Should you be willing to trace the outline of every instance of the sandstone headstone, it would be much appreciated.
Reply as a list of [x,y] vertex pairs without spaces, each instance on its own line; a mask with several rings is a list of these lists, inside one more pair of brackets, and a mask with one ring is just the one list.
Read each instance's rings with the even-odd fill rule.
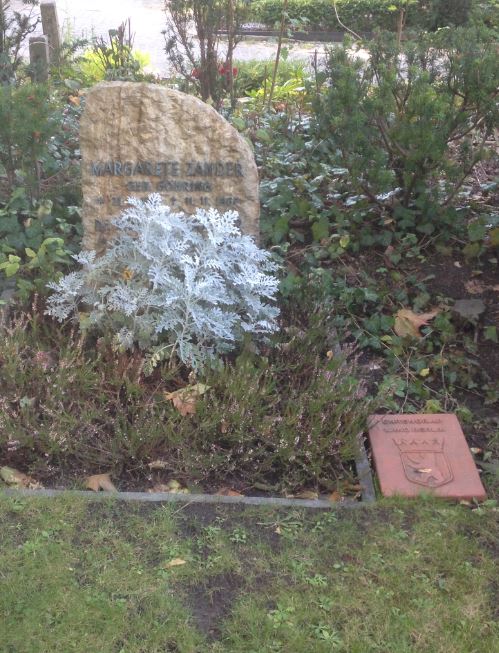
[[112,219],[124,209],[130,196],[145,198],[154,192],[159,193],[172,209],[192,213],[197,207],[239,211],[242,232],[259,237],[259,196],[258,173],[251,147],[228,122],[211,107],[194,97],[154,84],[126,82],[104,82],[95,86],[87,93],[80,131],[82,163],[84,246],[102,253],[112,233]]
[[423,492],[427,492],[450,499],[467,500],[472,499],[485,500],[486,494],[473,459],[457,417],[452,414],[426,414],[396,415],[371,415],[369,422],[369,437],[375,466],[382,494],[387,497],[396,494],[404,496],[415,496]]

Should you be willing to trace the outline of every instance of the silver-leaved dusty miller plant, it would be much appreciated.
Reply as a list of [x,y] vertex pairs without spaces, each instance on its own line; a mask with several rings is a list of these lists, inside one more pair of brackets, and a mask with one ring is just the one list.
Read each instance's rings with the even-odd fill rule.
[[47,313],[62,321],[71,316],[79,320],[82,328],[96,327],[114,333],[118,346],[131,349],[135,344],[149,351],[149,367],[153,367],[159,360],[177,355],[184,363],[198,369],[225,352],[231,351],[246,333],[261,339],[277,329],[276,321],[279,311],[273,304],[279,282],[273,274],[277,268],[266,251],[259,249],[250,236],[242,235],[237,225],[238,213],[231,211],[221,214],[215,209],[199,209],[192,215],[172,211],[163,204],[160,196],[154,193],[145,201],[135,198],[128,199],[130,206],[114,222],[117,228],[117,234],[104,255],[97,259],[94,251],[84,251],[74,257],[82,266],[82,270],[65,275],[59,282],[48,284],[55,292],[48,300]]

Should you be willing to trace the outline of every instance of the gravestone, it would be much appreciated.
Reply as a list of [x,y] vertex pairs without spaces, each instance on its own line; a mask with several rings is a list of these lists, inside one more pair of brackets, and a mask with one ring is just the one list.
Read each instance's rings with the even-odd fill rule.
[[104,82],[95,86],[87,92],[80,130],[82,165],[84,247],[102,253],[113,231],[112,219],[122,212],[130,195],[145,199],[152,193],[159,193],[166,204],[176,211],[193,212],[198,208],[215,208],[222,212],[235,209],[239,214],[241,231],[259,238],[259,196],[258,173],[251,147],[228,122],[211,107],[195,97],[154,84],[127,82]]
[[473,459],[457,417],[452,414],[419,414],[399,415],[372,415],[369,420],[369,437],[374,462],[382,494],[386,496],[398,495],[405,496],[416,496],[424,491],[440,497],[461,500],[485,500],[486,494]]

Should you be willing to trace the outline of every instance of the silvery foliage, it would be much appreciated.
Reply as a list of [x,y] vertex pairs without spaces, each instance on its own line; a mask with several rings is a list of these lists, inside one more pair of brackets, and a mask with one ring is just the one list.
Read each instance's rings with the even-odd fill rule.
[[[242,235],[237,225],[238,213],[231,211],[221,214],[215,209],[199,209],[191,216],[171,211],[156,193],[145,201],[135,198],[129,198],[130,208],[114,221],[117,228],[117,234],[105,254],[97,259],[95,252],[82,252],[74,257],[82,266],[82,270],[68,274],[58,282],[49,284],[55,292],[48,300],[48,313],[61,321],[71,316],[79,317],[81,326],[114,330],[119,347],[130,348],[136,344],[150,352],[152,366],[162,359],[175,354],[185,363],[197,369],[218,356],[233,349],[246,334],[262,338],[275,331],[278,309],[269,303],[275,299],[278,282],[273,274],[277,267],[270,259],[269,253],[258,248],[250,236]],[[88,313],[80,313],[82,305]]]

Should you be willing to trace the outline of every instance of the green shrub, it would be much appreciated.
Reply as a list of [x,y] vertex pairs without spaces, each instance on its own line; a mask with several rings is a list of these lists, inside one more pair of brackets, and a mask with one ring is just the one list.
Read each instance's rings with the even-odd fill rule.
[[25,11],[15,10],[11,6],[10,0],[0,0],[0,84],[11,83],[15,82],[17,74],[23,66],[23,47],[28,36],[34,32],[41,19],[28,8],[39,5],[38,0],[21,0]]
[[[468,21],[470,10],[474,4],[482,4],[491,5],[495,2],[479,3],[472,0],[411,0],[404,2],[389,0],[337,0],[336,4],[341,21],[349,28],[358,32],[368,32],[378,30],[396,30],[399,6],[407,6],[406,27],[411,28],[419,28],[432,30],[447,25],[463,25]],[[336,31],[343,30],[336,17],[331,0],[289,0],[287,12],[290,20],[297,21],[309,29]],[[283,0],[257,0],[251,4],[253,18],[268,25],[274,25],[280,21],[283,4]]]
[[[270,86],[274,64],[274,60],[264,61],[257,60],[253,61],[236,61],[235,65],[237,69],[237,77],[235,83],[237,93],[239,97],[262,90],[266,85]],[[290,79],[295,78],[303,79],[309,76],[306,70],[306,63],[301,61],[287,61],[281,60],[279,64],[277,76],[277,84],[281,85]]]
[[55,134],[59,120],[55,106],[47,86],[27,83],[17,87],[9,84],[0,85],[0,176],[5,175],[8,183],[8,191],[12,192],[20,182],[28,187],[31,192],[36,193],[40,175],[39,161],[47,151],[49,139]]
[[143,79],[144,69],[150,62],[150,56],[137,51],[133,48],[134,36],[131,31],[131,23],[129,19],[117,28],[109,31],[109,36],[107,40],[101,37],[95,40],[91,49],[84,53],[78,67],[82,75],[85,84],[90,85],[105,79],[112,81],[118,80],[131,81]]
[[[95,49],[91,49],[84,52],[80,61],[77,65],[85,85],[91,85],[104,80],[115,74],[122,76],[125,69],[125,67],[116,65],[113,69],[112,64],[107,64],[99,53]],[[128,78],[142,74],[145,67],[150,64],[150,58],[149,54],[134,50],[130,52],[130,58],[126,65],[128,66]]]
[[318,105],[320,132],[335,162],[347,170],[354,188],[371,202],[389,210],[405,229],[428,234],[433,232],[443,207],[449,206],[474,166],[484,155],[484,145],[497,120],[496,93],[498,82],[497,56],[495,43],[488,33],[460,28],[453,30],[442,30],[435,35],[427,35],[414,42],[406,42],[402,48],[403,58],[395,39],[378,39],[370,45],[368,62],[363,61],[345,47],[330,50],[327,67],[330,83],[329,88]]
[[77,207],[56,206],[50,199],[32,200],[26,195],[25,188],[19,187],[12,194],[8,202],[4,205],[0,204],[0,290],[6,285],[15,282],[16,288],[16,302],[27,303],[34,291],[43,296],[48,294],[47,284],[56,279],[68,268],[71,260],[69,248],[77,249],[81,233],[81,227]]

